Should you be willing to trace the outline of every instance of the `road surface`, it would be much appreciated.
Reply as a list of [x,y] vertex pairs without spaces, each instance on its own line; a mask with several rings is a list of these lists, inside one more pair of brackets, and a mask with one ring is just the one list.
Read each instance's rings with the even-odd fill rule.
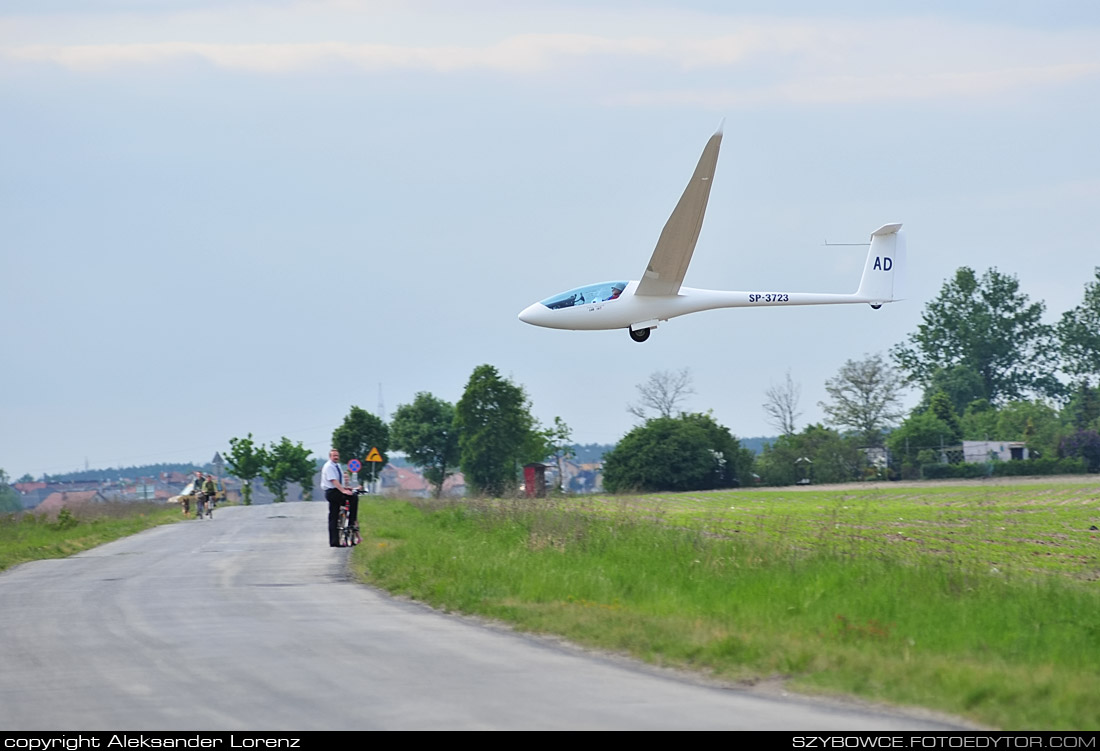
[[162,526],[70,558],[29,563],[0,574],[0,728],[7,730],[214,730],[521,729],[938,730],[960,728],[923,716],[710,686],[691,679],[435,611],[352,582],[346,572],[347,550],[327,547],[324,503],[217,508],[213,519]]

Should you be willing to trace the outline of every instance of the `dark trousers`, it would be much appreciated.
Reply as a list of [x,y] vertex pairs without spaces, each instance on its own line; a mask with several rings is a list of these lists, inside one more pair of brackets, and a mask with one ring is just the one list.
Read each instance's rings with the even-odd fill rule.
[[333,487],[325,490],[325,498],[329,505],[328,527],[330,546],[339,545],[338,532],[337,530],[340,510],[346,499],[349,504],[349,520],[352,525],[357,524],[358,496],[348,496]]

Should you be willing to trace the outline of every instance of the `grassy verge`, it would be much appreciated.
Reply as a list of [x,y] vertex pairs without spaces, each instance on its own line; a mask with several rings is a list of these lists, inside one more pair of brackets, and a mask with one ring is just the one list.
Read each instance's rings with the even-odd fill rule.
[[449,504],[375,501],[361,505],[360,520],[369,537],[355,552],[354,563],[367,581],[442,608],[497,618],[525,630],[559,634],[585,645],[620,651],[655,663],[696,669],[718,677],[749,682],[779,676],[797,690],[849,694],[942,710],[1002,729],[1100,729],[1100,600],[1096,533],[1086,531],[1099,511],[1095,486],[1030,486],[972,490],[947,488],[785,493],[751,491],[577,501]]
[[69,556],[158,525],[178,521],[181,517],[179,506],[148,503],[105,503],[85,506],[72,511],[64,509],[55,518],[29,513],[0,515],[0,571],[28,561]]

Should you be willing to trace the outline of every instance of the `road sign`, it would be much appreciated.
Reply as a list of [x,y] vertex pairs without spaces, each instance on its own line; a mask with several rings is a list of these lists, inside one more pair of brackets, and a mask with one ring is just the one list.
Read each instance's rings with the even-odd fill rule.
[[380,463],[384,461],[383,460],[380,453],[376,447],[372,447],[365,460],[365,461],[370,462]]
[[352,472],[359,472],[362,466],[360,462],[356,459],[352,459],[352,460],[348,462],[348,469]]

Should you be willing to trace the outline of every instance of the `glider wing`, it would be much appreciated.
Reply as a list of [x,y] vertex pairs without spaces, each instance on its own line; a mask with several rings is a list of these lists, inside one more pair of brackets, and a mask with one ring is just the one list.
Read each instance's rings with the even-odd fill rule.
[[715,170],[722,134],[720,129],[709,140],[704,149],[694,173],[678,203],[665,225],[635,294],[647,296],[669,296],[678,294],[694,251],[703,221]]

